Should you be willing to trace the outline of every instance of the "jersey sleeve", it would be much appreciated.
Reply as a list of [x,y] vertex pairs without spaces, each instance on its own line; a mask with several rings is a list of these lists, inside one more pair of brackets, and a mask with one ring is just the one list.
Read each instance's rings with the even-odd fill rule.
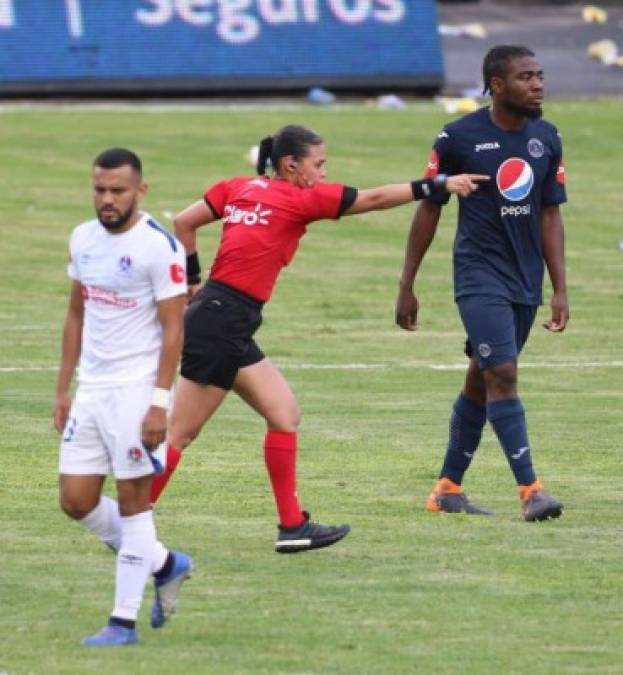
[[157,302],[187,293],[186,276],[186,256],[184,246],[171,235],[158,240],[152,249],[148,269],[150,278],[154,292],[154,296]]
[[324,219],[339,219],[342,214],[341,209],[346,188],[343,184],[318,182],[312,188],[306,189],[301,191],[301,203],[304,217],[307,222],[311,222]]
[[[454,175],[460,172],[453,138],[445,127],[435,140],[427,166],[425,177],[432,178],[440,174]],[[429,196],[427,200],[440,205],[444,205],[450,200],[450,194],[445,192]]]
[[567,201],[565,185],[565,169],[562,154],[562,142],[558,133],[555,130],[552,141],[552,156],[543,185],[541,203],[543,207],[559,205]]
[[208,206],[213,212],[216,218],[222,218],[223,212],[229,196],[230,181],[226,180],[223,180],[211,186],[204,194],[204,200]]
[[67,267],[67,273],[68,277],[74,281],[80,282],[80,276],[78,267],[76,261],[76,235],[75,230],[70,237],[69,246],[69,261]]

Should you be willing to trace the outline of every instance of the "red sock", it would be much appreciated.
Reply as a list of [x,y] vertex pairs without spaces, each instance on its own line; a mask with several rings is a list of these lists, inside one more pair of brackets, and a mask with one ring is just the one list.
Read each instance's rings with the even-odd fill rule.
[[175,470],[181,458],[181,451],[169,444],[167,448],[166,464],[164,472],[158,475],[155,475],[152,481],[150,496],[150,502],[152,506],[156,503]]
[[287,527],[294,527],[300,524],[304,519],[300,506],[296,490],[296,467],[297,437],[296,432],[269,431],[266,433],[264,445],[266,466],[268,471],[281,525]]

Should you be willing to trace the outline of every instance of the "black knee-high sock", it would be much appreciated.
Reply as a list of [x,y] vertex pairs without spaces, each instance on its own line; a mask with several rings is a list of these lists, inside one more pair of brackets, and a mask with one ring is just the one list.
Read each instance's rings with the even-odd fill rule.
[[461,393],[455,401],[450,419],[449,432],[449,440],[440,477],[446,477],[460,485],[464,474],[467,470],[478,447],[486,420],[486,408],[475,403]]
[[531,485],[536,479],[531,458],[524,407],[518,398],[495,401],[487,404],[487,416],[501,444],[518,485]]

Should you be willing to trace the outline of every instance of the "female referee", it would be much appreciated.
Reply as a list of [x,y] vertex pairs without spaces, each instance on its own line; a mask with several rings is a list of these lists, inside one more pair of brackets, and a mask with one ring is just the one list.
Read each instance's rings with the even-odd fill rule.
[[[195,438],[231,390],[266,420],[267,429],[264,441],[265,458],[280,521],[275,549],[281,553],[292,553],[332,545],[348,534],[350,526],[327,526],[311,521],[308,513],[300,508],[296,486],[297,427],[301,418],[298,403],[284,376],[252,339],[262,321],[262,305],[269,300],[280,270],[291,261],[309,224],[317,220],[330,219],[398,206],[443,191],[469,196],[487,176],[465,174],[449,177],[444,176],[362,190],[326,181],[326,147],[321,137],[303,126],[288,125],[260,143],[256,177],[236,177],[220,181],[209,188],[201,199],[183,210],[174,220],[176,235],[186,248],[190,303],[185,316],[185,335],[181,371],[171,417],[166,473],[154,479],[151,502],[155,502],[178,463],[181,453]],[[200,289],[201,275],[196,246],[196,229],[219,219],[223,222],[222,237],[205,286]],[[273,168],[273,176],[265,177],[268,161]]]

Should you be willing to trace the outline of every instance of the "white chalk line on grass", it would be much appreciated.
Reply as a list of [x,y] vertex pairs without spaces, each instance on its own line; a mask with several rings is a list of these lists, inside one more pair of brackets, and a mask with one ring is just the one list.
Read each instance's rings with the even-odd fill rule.
[[42,324],[20,325],[8,325],[0,326],[0,332],[19,332],[17,333],[32,331],[48,331],[56,327],[54,324],[50,323],[51,324]]
[[[448,364],[420,362],[410,362],[406,361],[393,363],[356,363],[332,364],[310,363],[275,363],[279,368],[285,370],[380,370],[403,369],[426,369],[443,371],[462,370],[466,368],[467,362]],[[520,362],[520,368],[541,369],[598,369],[623,368],[623,361],[568,361],[564,362]],[[59,370],[57,365],[44,365],[33,365],[0,367],[0,373],[25,372],[50,372]]]
[[[264,102],[250,101],[202,101],[183,104],[166,102],[151,104],[108,101],[110,102],[42,103],[8,103],[0,104],[0,114],[24,111],[45,112],[68,112],[91,113],[111,112],[118,113],[150,113],[148,114],[231,112],[304,112],[310,110],[310,106],[303,101],[281,101],[268,99]],[[332,112],[337,112],[361,110],[364,106],[356,102],[335,104],[326,110]],[[422,109],[422,104],[417,103],[412,107]]]
[[0,372],[8,373],[15,372],[42,372],[57,371],[59,366],[39,365],[40,366],[35,365],[33,366],[26,366],[4,367],[0,367]]
[[[521,362],[519,364],[520,369],[545,369],[560,368],[567,369],[574,368],[578,369],[615,368],[619,368],[623,367],[623,361],[610,361],[608,362],[549,362],[545,363]],[[464,370],[466,367],[466,363],[461,364],[431,364],[428,367],[434,370]]]
[[[427,369],[443,371],[458,370],[466,370],[467,361],[461,363],[447,364],[417,362],[391,363],[359,363],[337,364],[317,364],[311,363],[291,364],[276,364],[280,368],[286,370],[377,370],[404,369]],[[538,369],[543,368],[584,368],[588,369],[603,368],[623,368],[623,361],[610,361],[608,362],[566,362],[554,363],[550,362],[542,363],[520,363],[520,368]]]

